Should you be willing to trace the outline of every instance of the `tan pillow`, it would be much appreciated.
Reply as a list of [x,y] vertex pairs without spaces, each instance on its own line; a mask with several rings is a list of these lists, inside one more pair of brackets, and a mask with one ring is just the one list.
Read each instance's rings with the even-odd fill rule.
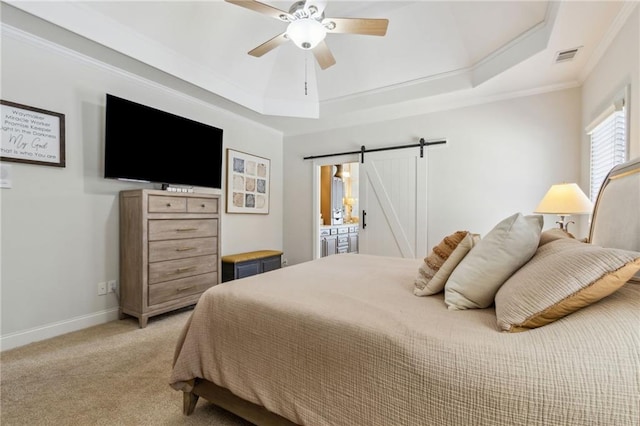
[[[460,262],[477,242],[481,238],[476,234],[472,234],[465,231],[459,231],[453,235],[456,237],[449,236],[445,238],[432,252],[421,266],[415,282],[414,294],[418,296],[423,296],[432,295],[443,291],[446,282],[451,273]],[[463,237],[455,246],[453,250],[447,255],[453,242],[457,240],[461,232]],[[429,264],[439,265],[442,258],[441,255],[446,255],[445,259],[437,269],[432,269]],[[432,256],[436,258],[434,261],[429,260]],[[439,247],[444,244],[445,248]]]
[[451,274],[445,285],[445,302],[449,308],[454,310],[461,309],[485,308],[493,304],[495,294],[503,283],[517,270],[532,257],[538,246],[543,220],[541,215],[524,216],[520,213],[516,213],[497,224],[464,258]]
[[541,246],[555,240],[563,238],[569,238],[574,239],[575,237],[570,233],[563,230],[559,228],[552,228],[554,229],[547,230],[541,233],[539,244]]
[[611,294],[624,285],[640,268],[640,252],[598,247],[575,240],[562,238],[541,246],[531,260],[519,270],[500,288],[495,298],[496,312],[498,326],[501,330],[516,332],[544,326],[595,302]]
[[[424,258],[424,262],[420,267],[414,283],[415,287],[414,292],[417,295],[423,295],[434,294],[425,289],[440,268],[453,252],[468,232],[466,231],[458,231],[446,237],[432,248],[431,252]],[[423,289],[426,292],[422,293]]]

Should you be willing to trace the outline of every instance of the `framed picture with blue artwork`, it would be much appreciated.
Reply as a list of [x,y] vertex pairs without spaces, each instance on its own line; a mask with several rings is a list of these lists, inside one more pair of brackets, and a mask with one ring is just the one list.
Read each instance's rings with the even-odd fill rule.
[[269,214],[270,182],[270,160],[265,158],[238,151],[231,149],[227,149],[227,170],[226,183],[227,187],[226,198],[226,213],[235,213],[264,214]]

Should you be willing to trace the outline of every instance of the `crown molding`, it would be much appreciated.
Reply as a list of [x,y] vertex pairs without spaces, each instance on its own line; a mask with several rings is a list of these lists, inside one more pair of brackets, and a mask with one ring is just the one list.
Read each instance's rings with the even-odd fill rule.
[[[131,81],[138,85],[162,92],[170,96],[178,98],[201,107],[214,110],[219,114],[259,126],[268,131],[281,135],[283,131],[246,116],[239,111],[232,110],[233,105],[222,106],[210,101],[207,101],[170,87],[108,63],[41,37],[32,33],[2,22],[0,29],[2,37],[6,37],[64,57],[71,60]],[[226,102],[231,105],[231,100]]]
[[580,72],[578,78],[583,83],[603,57],[607,50],[626,23],[630,16],[640,3],[637,1],[625,1],[621,9],[604,36],[600,41],[592,54],[589,58],[586,64]]

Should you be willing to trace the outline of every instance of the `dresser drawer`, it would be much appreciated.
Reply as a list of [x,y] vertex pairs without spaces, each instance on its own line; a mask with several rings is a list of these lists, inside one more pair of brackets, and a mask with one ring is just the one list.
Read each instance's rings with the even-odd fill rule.
[[203,292],[210,287],[217,284],[217,273],[214,272],[162,283],[149,286],[148,301],[149,306],[181,298],[187,296]]
[[188,198],[187,201],[187,212],[192,213],[218,213],[218,199],[202,198]]
[[210,237],[217,236],[217,219],[156,219],[148,221],[148,237],[149,241],[203,237]]
[[217,271],[217,255],[207,255],[167,261],[161,262],[149,263],[149,269],[148,280],[149,284],[153,284],[187,277]]
[[187,211],[187,199],[183,197],[177,197],[153,195],[148,196],[148,211],[152,213],[179,213]]
[[217,237],[208,237],[204,238],[194,238],[174,240],[166,240],[149,242],[149,262],[154,262],[206,255],[217,254]]

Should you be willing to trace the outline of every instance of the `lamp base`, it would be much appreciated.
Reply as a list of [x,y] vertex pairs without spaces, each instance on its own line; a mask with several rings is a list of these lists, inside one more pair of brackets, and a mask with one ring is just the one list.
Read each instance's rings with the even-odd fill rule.
[[573,221],[566,221],[565,218],[569,216],[567,215],[559,215],[560,219],[561,220],[555,222],[559,225],[559,227],[560,229],[568,233],[568,225],[572,223],[575,224],[575,222]]

